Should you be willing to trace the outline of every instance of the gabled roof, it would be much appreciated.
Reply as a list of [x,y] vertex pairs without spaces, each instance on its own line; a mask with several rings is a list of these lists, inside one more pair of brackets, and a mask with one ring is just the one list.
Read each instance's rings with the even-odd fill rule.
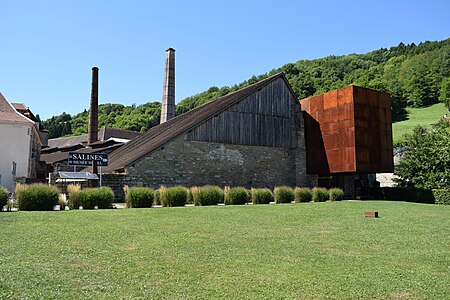
[[38,122],[38,120],[36,117],[27,106],[23,103],[11,103],[11,104],[15,109],[17,111],[31,120],[35,122]]
[[30,109],[23,103],[11,103],[12,106],[18,111],[26,111]]
[[[62,152],[59,148],[50,148],[50,150],[45,150],[41,152],[40,160],[45,162],[47,164],[51,164],[59,162],[67,162],[70,152],[93,153],[109,153],[123,145],[123,143],[119,143],[114,141],[109,141],[104,143],[99,141],[95,148],[87,148],[80,144],[73,146],[70,148],[64,148]],[[54,151],[53,149],[58,149]]]
[[284,80],[291,91],[293,93],[287,80],[283,74],[279,73],[242,89],[219,98],[213,101],[200,106],[169,120],[150,129],[143,135],[129,142],[111,153],[109,157],[109,165],[104,172],[120,171],[137,161],[143,158],[153,151],[174,139],[198,126],[241,100],[251,94],[261,89],[271,83],[280,78]]
[[[99,141],[103,141],[107,140],[111,138],[117,138],[130,140],[138,136],[142,135],[142,133],[134,131],[106,127],[102,127],[98,132],[98,137]],[[50,139],[48,141],[48,147],[56,147],[60,148],[69,147],[75,144],[87,144],[88,140],[87,133],[82,135],[65,137]]]
[[1,122],[12,123],[18,123],[30,125],[34,125],[35,123],[31,120],[18,112],[5,98],[0,91],[0,120]]
[[87,133],[82,135],[65,137],[49,139],[48,142],[48,146],[52,148],[55,147],[60,148],[64,148],[69,147],[73,145],[87,143]]

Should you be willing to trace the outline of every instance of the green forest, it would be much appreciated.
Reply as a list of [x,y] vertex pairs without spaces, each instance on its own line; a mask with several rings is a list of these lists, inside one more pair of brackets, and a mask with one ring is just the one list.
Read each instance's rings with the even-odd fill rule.
[[[178,103],[176,107],[176,113],[181,114],[203,104],[213,100],[279,72],[284,72],[296,95],[299,99],[326,92],[353,84],[359,86],[387,92],[391,95],[394,116],[394,120],[401,120],[404,115],[406,107],[425,107],[440,101],[450,108],[450,39],[438,42],[426,42],[415,45],[414,43],[406,45],[402,43],[389,49],[383,48],[364,54],[352,54],[341,56],[332,56],[311,60],[300,60],[294,63],[288,63],[278,69],[271,70],[265,74],[254,76],[243,82],[230,87],[211,87],[206,91],[186,98]],[[99,127],[106,126],[144,132],[159,123],[161,104],[157,102],[151,102],[141,105],[126,106],[119,104],[99,104]],[[49,138],[87,133],[88,118],[87,110],[73,116],[65,113],[43,121],[45,128],[49,130]]]

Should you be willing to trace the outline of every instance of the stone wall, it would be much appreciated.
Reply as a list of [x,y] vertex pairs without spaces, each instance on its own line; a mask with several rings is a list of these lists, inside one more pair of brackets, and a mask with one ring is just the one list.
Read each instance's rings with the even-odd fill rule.
[[[277,185],[284,185],[293,186],[297,185],[296,166],[292,159],[291,151],[285,148],[238,145],[208,142],[188,141],[185,135],[183,135],[135,164],[128,168],[127,182],[132,186],[149,186],[156,189],[161,185],[170,186],[183,185],[188,187],[197,185],[199,186],[209,184],[221,186],[267,187],[271,188]],[[305,162],[303,167],[306,171]]]
[[113,191],[115,196],[115,201],[116,203],[120,203],[125,202],[125,196],[123,188],[127,185],[130,186],[145,186],[136,182],[130,177],[125,174],[103,174],[102,177],[102,186],[106,187],[110,187]]

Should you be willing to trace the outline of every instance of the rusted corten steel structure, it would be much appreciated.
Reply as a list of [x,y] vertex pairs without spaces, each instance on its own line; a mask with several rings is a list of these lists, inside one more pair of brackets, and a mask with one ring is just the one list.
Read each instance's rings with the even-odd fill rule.
[[331,91],[327,93],[300,100],[301,106],[305,114],[305,136],[307,148],[307,163],[308,173],[323,175],[342,173],[376,173],[393,172],[392,137],[392,118],[390,96],[385,93],[355,86],[349,86],[344,88]]

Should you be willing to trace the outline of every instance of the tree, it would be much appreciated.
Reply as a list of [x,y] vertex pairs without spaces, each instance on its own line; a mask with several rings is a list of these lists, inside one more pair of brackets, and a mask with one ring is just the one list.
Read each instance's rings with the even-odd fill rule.
[[439,98],[439,100],[445,104],[450,111],[450,77],[448,77],[442,81]]
[[444,189],[450,189],[450,122],[442,119],[438,124],[434,125],[431,131],[419,126],[415,128],[412,134],[407,135],[404,142],[405,146],[405,150],[403,158],[400,163],[395,169],[395,173],[399,178],[395,180],[400,187],[411,187],[431,189],[435,188]]
[[[405,115],[406,105],[420,107],[435,103],[440,99],[449,105],[450,83],[450,39],[438,42],[425,42],[418,45],[412,44],[406,45],[402,43],[389,49],[383,48],[364,54],[353,54],[341,56],[332,56],[311,60],[300,60],[294,63],[288,63],[277,69],[272,69],[268,73],[257,76],[253,76],[248,80],[236,85],[221,88],[214,86],[205,91],[186,98],[176,105],[176,115],[184,113],[196,107],[238,90],[278,72],[284,72],[297,98],[304,98],[326,92],[353,84],[390,93],[394,119],[401,120]],[[141,105],[101,104],[99,108],[99,125],[127,129],[132,129],[144,132],[153,126],[159,124],[160,110],[161,104],[153,102]],[[88,125],[88,113],[86,110],[70,118],[70,115],[64,114],[50,119],[43,122],[49,133],[50,138],[58,137],[62,134],[72,134],[76,135],[86,133]],[[62,127],[61,122],[70,122],[70,126]]]

